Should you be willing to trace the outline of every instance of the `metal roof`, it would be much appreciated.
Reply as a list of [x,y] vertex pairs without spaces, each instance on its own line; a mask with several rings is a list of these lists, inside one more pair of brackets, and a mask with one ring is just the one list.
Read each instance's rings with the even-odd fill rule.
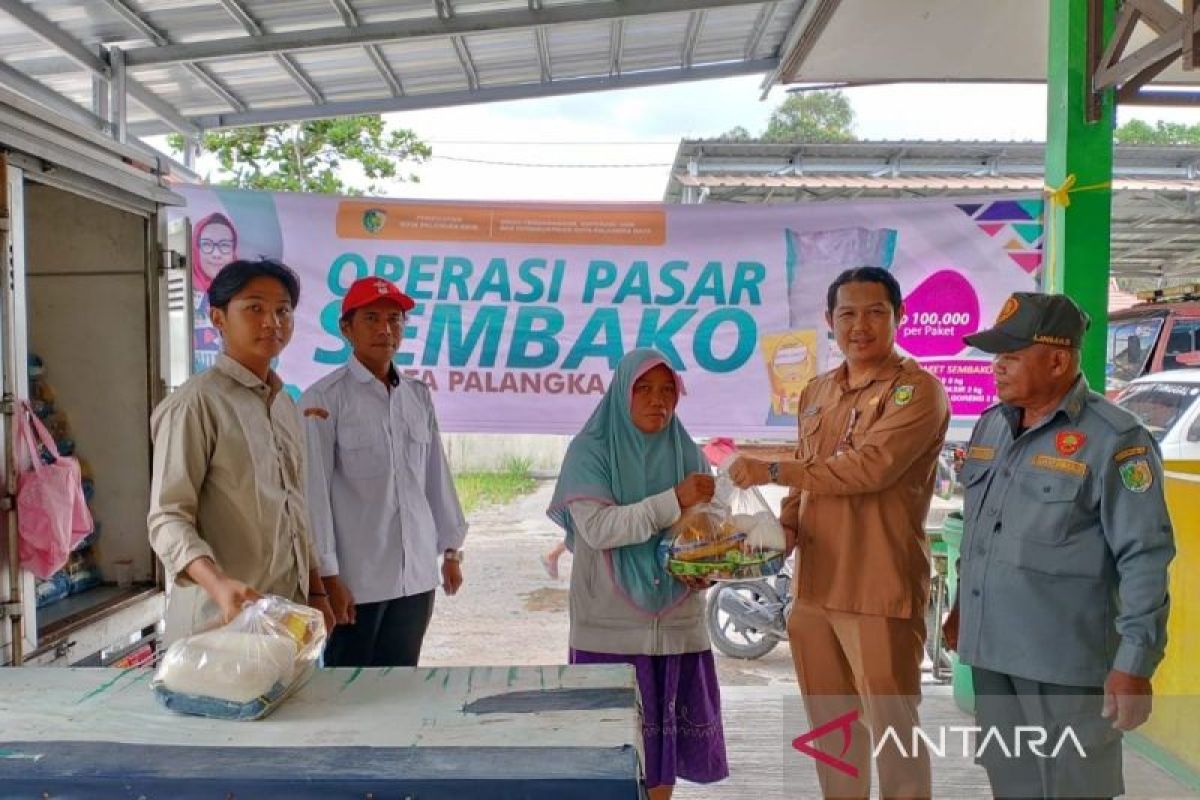
[[[797,202],[865,198],[892,198],[1034,193],[1042,191],[1044,144],[1033,142],[931,142],[771,143],[725,140],[685,140],[680,143],[664,197],[667,202]],[[1200,274],[1200,146],[1123,146],[1115,148],[1111,267],[1116,277],[1175,280]]]
[[[772,79],[782,83],[834,83],[861,84],[904,82],[1044,82],[1046,77],[1051,3],[1034,0],[810,0],[797,20],[777,74]],[[1165,16],[1182,21],[1186,7],[1184,0],[1155,1],[1152,15],[1130,31],[1129,51],[1151,45],[1164,30],[1155,30]],[[1176,58],[1155,75],[1151,84],[1160,87],[1196,86],[1200,81]],[[1124,4],[1145,9],[1151,4],[1129,0]],[[1192,103],[1200,99],[1192,92]]]
[[[1048,8],[1030,0],[595,0],[0,0],[0,84],[60,113],[125,138],[174,130],[194,135],[204,129],[554,95],[746,74],[764,74],[763,91],[777,83],[813,82],[860,83],[916,81],[1043,81],[1045,74]],[[1130,32],[1131,47],[1149,41],[1166,13],[1181,18],[1182,0],[1166,0],[1171,6]],[[1153,85],[1197,85],[1196,76],[1175,62],[1154,77]]]
[[125,84],[129,133],[140,135],[176,130],[193,134],[204,129],[308,118],[392,111],[637,86],[773,71],[804,0],[394,0],[0,0],[0,84],[69,115],[96,123],[114,117],[107,86]]

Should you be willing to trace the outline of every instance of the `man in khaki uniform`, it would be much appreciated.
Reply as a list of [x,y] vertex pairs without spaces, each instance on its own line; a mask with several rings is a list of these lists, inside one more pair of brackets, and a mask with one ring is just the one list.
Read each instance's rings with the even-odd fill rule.
[[[843,768],[816,764],[825,797],[869,798],[873,739],[880,742],[890,726],[900,743],[911,743],[913,727],[919,724],[920,672],[926,634],[924,616],[929,594],[930,560],[924,525],[933,489],[937,460],[949,421],[948,401],[940,382],[910,359],[899,356],[894,349],[895,329],[903,314],[901,289],[892,274],[877,268],[860,268],[844,272],[829,288],[826,319],[847,359],[843,365],[814,379],[803,391],[799,405],[799,444],[794,461],[770,463],[742,457],[731,467],[730,476],[741,487],[772,482],[792,488],[780,517],[799,550],[796,601],[787,627],[797,674],[813,730],[825,725],[850,730],[849,750],[844,754],[839,730],[811,742]],[[886,744],[876,759],[882,797],[930,797],[931,784],[928,754],[923,749],[914,757]]]
[[1175,553],[1173,530],[1164,496],[1163,470],[1157,441],[1134,415],[1090,389],[1080,369],[1080,349],[1091,320],[1070,297],[1020,291],[1008,298],[993,328],[965,337],[966,343],[992,355],[999,403],[983,413],[972,434],[964,471],[964,533],[955,606],[946,624],[947,641],[972,668],[978,725],[1007,742],[1017,741],[1021,730],[1045,731],[1052,745],[1069,729],[1077,746],[1046,748],[1051,758],[1028,749],[1007,754],[997,747],[982,748],[976,760],[986,768],[994,795],[1002,797],[1113,797],[1125,793],[1122,769],[1122,734],[1146,722],[1152,708],[1152,675],[1165,654],[1169,610],[1168,567]]

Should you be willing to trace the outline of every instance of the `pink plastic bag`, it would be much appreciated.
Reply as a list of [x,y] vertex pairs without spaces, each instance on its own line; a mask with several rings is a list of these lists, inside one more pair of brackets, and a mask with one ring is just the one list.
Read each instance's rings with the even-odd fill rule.
[[[17,519],[19,538],[19,557],[22,564],[40,578],[47,579],[65,565],[73,548],[93,529],[93,521],[83,494],[79,465],[75,458],[60,456],[53,439],[25,402],[21,402],[18,413],[14,415],[14,445],[17,457]],[[53,464],[45,464],[40,456],[34,436],[35,431],[42,444],[54,458]]]

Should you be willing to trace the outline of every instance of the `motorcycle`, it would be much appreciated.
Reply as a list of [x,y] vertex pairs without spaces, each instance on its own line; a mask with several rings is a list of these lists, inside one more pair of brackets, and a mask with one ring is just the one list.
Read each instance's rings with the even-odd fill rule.
[[750,580],[717,583],[709,592],[706,610],[706,625],[713,644],[724,655],[741,659],[758,659],[771,652],[779,642],[787,639],[787,620],[791,610],[792,559],[776,575]]
[[[779,643],[787,639],[787,623],[792,604],[794,557],[789,559],[781,571],[773,576],[741,581],[720,582],[709,591],[706,608],[706,624],[713,646],[724,655],[740,659],[758,659],[770,653]],[[936,667],[948,669],[948,657],[940,641],[940,618],[944,609],[939,599],[936,605],[932,600],[927,615],[927,624],[931,633],[927,643],[930,655]],[[956,454],[951,451],[939,454],[936,471],[935,493],[944,498],[951,498],[957,489]],[[940,579],[935,575],[933,598],[943,598]]]

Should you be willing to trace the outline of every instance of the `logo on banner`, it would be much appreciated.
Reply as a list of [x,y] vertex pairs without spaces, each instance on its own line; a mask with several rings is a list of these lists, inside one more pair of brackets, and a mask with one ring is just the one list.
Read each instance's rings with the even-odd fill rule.
[[364,212],[362,218],[363,228],[369,233],[376,234],[383,230],[387,220],[386,212],[380,209],[371,209]]

